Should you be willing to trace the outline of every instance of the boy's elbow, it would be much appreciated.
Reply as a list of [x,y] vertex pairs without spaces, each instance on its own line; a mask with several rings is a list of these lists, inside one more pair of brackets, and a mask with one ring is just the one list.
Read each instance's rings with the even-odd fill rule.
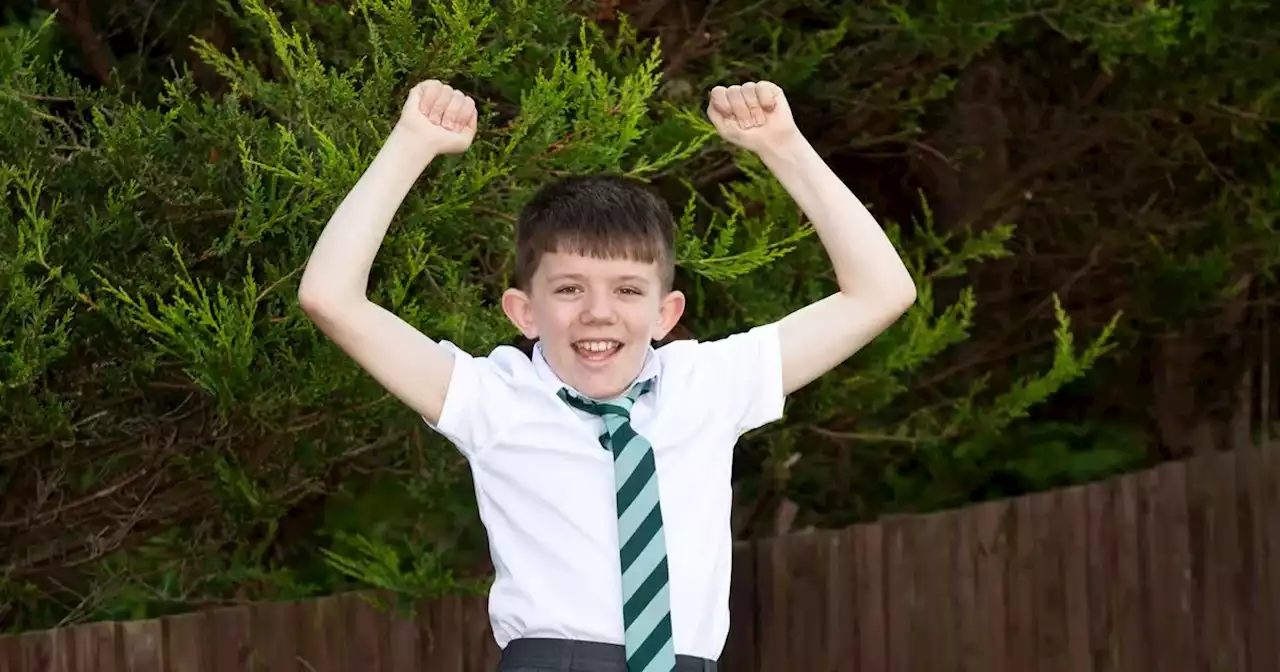
[[898,298],[898,303],[901,313],[904,313],[914,305],[918,297],[917,288],[914,282],[909,277],[903,284],[900,290],[900,294]]
[[877,301],[884,306],[885,311],[891,313],[894,319],[908,311],[918,298],[917,289],[913,279],[907,274],[890,285],[882,288],[877,294]]
[[299,305],[305,314],[314,318],[317,313],[323,308],[323,301],[316,291],[303,286],[299,290],[297,297]]
[[305,272],[299,284],[297,299],[302,310],[309,315],[313,316],[324,308],[326,303],[325,293],[321,287],[317,285],[315,277]]
[[304,279],[300,286],[297,297],[301,310],[314,320],[320,320],[340,312],[342,305],[346,302],[334,292],[324,287],[308,282]]

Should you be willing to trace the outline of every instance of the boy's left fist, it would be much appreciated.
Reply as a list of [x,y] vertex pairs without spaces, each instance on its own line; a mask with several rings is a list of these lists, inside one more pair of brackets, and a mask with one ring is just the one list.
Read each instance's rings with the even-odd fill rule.
[[707,114],[721,137],[735,145],[756,152],[778,148],[798,138],[799,132],[786,99],[781,88],[771,82],[760,81],[727,87],[719,86],[712,89]]

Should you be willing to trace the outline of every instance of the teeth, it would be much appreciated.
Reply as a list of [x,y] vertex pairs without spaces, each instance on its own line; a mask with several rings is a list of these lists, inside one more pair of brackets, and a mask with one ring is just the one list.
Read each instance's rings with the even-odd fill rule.
[[614,341],[580,341],[575,346],[580,349],[591,352],[605,352],[616,348],[619,344]]

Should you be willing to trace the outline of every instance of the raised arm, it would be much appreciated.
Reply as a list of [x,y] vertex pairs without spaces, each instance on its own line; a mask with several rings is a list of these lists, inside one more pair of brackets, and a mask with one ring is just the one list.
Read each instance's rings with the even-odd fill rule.
[[461,153],[469,147],[476,131],[476,109],[473,99],[435,80],[416,85],[405,103],[400,120],[369,167],[336,210],[320,236],[300,282],[299,299],[302,308],[328,337],[390,392],[430,422],[438,421],[452,371],[453,358],[443,347],[385,309],[367,300],[367,286],[370,269],[393,217],[411,187],[436,155]]
[[739,86],[714,88],[707,112],[723,139],[755,152],[807,215],[832,262],[840,291],[785,317],[779,324],[784,392],[789,395],[846,360],[896,321],[916,300],[915,284],[890,240],[864,206],[837,177],[798,130],[782,90],[770,82],[754,82]]

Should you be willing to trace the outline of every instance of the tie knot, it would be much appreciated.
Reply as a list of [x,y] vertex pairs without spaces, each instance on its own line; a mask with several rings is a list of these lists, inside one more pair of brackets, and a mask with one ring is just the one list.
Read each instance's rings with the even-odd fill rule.
[[562,400],[574,407],[602,418],[611,416],[623,418],[629,420],[631,411],[637,399],[652,388],[652,379],[647,379],[636,383],[624,394],[609,400],[599,401],[589,399],[563,388],[557,393]]

